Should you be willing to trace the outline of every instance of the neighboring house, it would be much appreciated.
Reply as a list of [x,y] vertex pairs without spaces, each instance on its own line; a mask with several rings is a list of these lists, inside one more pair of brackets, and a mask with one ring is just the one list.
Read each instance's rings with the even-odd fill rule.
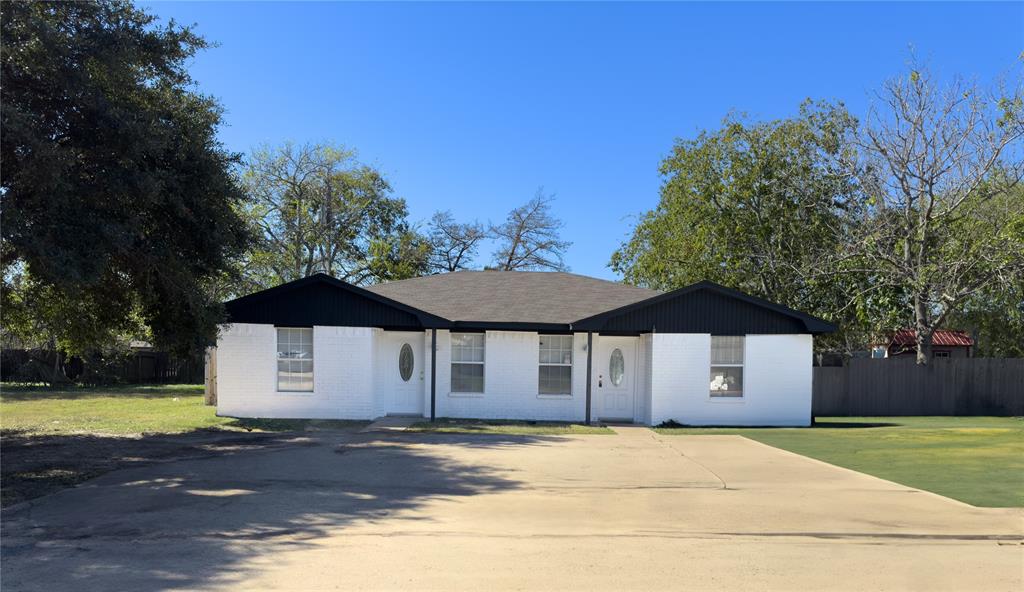
[[[932,339],[932,358],[962,358],[971,357],[971,351],[974,341],[965,331],[941,329],[934,331]],[[886,343],[878,344],[872,348],[872,358],[884,358],[904,356],[916,356],[917,350],[916,337],[913,329],[907,328],[896,331]]]
[[222,327],[217,347],[216,385],[219,415],[244,417],[368,419],[389,414],[440,417],[578,421],[606,420],[656,424],[668,420],[697,425],[809,425],[811,417],[813,335],[834,331],[835,327],[819,319],[706,281],[665,293],[579,275],[557,272],[464,271],[423,277],[362,288],[319,274],[227,302],[230,324]]

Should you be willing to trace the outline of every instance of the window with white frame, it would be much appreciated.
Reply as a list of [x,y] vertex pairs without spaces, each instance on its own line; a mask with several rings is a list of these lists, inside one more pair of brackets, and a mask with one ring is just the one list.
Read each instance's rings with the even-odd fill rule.
[[710,395],[714,397],[743,397],[744,336],[711,336]]
[[283,392],[313,392],[313,328],[290,328],[278,327],[277,332],[277,390]]
[[541,335],[539,339],[539,394],[558,395],[571,395],[573,337],[569,335]]
[[481,333],[452,333],[451,338],[451,393],[484,393],[484,371],[485,335]]

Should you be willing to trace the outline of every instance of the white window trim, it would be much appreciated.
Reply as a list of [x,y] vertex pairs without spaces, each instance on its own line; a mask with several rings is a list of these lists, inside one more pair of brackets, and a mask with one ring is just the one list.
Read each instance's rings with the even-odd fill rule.
[[570,371],[569,388],[569,392],[565,393],[540,393],[540,379],[538,370],[538,398],[572,398],[573,394],[574,364],[575,354],[574,350],[575,346],[575,337],[571,334],[553,334],[549,335],[538,335],[538,355],[540,342],[545,337],[568,337],[570,341],[569,354],[570,352],[570,359],[569,363],[550,363],[540,362],[538,357],[538,368],[546,366],[561,367],[569,367]]
[[[461,333],[451,333],[449,338],[451,342],[456,335],[482,335],[483,361],[458,361],[450,360],[450,367],[459,364],[473,364],[483,366],[482,379],[482,387],[481,391],[455,391],[453,387],[453,379],[454,373],[449,370],[449,396],[454,397],[462,397],[475,398],[482,397],[486,391],[486,362],[487,354],[486,333],[463,332]],[[454,345],[449,349],[454,352]]]
[[[275,325],[274,329],[275,343],[275,392],[292,396],[308,396],[315,395],[316,385],[316,367],[315,358],[316,354],[315,341],[315,332],[314,327],[278,326]],[[280,355],[280,344],[279,329],[304,329],[310,331],[310,341],[313,353],[313,357],[309,360],[312,368],[311,377],[311,388],[307,390],[299,390],[281,389],[280,384],[280,371],[278,370],[279,362],[284,361],[294,361],[294,358],[282,358]]]
[[715,336],[712,336],[709,342],[709,373],[711,368],[722,367],[737,367],[743,369],[743,379],[739,394],[713,394],[709,387],[708,394],[708,398],[713,402],[741,402],[745,400],[746,396],[746,379],[745,364],[747,357],[747,336],[716,336],[719,337],[743,337],[743,363],[716,363],[710,359],[710,354],[714,347],[710,345]]

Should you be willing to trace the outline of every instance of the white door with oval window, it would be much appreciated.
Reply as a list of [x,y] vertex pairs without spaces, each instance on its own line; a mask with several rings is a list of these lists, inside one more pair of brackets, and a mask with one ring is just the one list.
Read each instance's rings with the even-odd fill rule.
[[394,415],[422,415],[423,405],[423,369],[421,357],[423,350],[423,336],[419,333],[396,333],[386,334],[387,344],[385,354],[385,371],[390,378],[384,384],[390,385],[390,393],[385,393],[385,399],[388,403],[387,413]]
[[637,337],[621,337],[599,336],[600,348],[595,363],[598,376],[596,394],[596,418],[605,420],[634,421],[636,373]]

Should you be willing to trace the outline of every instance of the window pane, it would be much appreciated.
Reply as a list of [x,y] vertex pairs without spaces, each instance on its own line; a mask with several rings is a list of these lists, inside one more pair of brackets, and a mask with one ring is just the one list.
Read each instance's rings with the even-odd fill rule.
[[546,335],[540,337],[539,360],[540,364],[572,364],[572,337],[558,335],[550,336]]
[[624,358],[620,349],[616,348],[612,352],[609,363],[609,376],[611,381],[614,386],[618,386],[622,383],[624,375]]
[[313,328],[277,328],[278,374],[278,391],[313,391]]
[[476,393],[482,393],[484,385],[484,364],[463,364],[453,363],[451,375],[451,388],[452,392]]
[[711,364],[743,364],[744,336],[711,336]]
[[540,352],[540,360],[539,360],[541,364],[551,364],[560,363],[560,356],[557,350],[542,349]]
[[710,392],[711,396],[742,396],[743,368],[738,366],[712,366],[710,373]]
[[540,366],[539,371],[539,394],[571,394],[571,380],[572,370],[571,366]]
[[452,334],[451,338],[452,346],[452,362],[467,362],[471,361],[480,362],[484,361],[484,334]]
[[414,367],[414,362],[413,351],[410,344],[406,343],[401,347],[399,357],[399,368],[400,376],[403,381],[408,382],[412,375]]

